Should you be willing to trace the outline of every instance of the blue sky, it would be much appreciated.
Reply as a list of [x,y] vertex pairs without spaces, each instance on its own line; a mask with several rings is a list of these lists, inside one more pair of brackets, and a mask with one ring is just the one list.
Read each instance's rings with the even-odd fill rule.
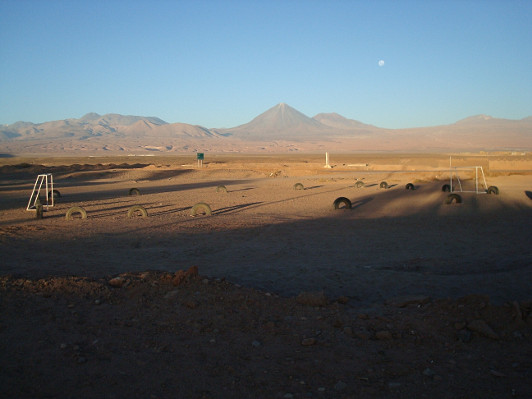
[[447,124],[478,113],[517,120],[532,114],[532,1],[496,0],[342,1],[207,1],[146,1],[124,0],[88,1],[0,0],[0,124],[9,124],[20,120],[37,122],[80,117],[89,112],[157,116],[168,122],[181,122],[211,127],[233,127],[244,123],[282,101],[311,117],[320,112],[336,112],[348,118],[382,127],[399,128]]

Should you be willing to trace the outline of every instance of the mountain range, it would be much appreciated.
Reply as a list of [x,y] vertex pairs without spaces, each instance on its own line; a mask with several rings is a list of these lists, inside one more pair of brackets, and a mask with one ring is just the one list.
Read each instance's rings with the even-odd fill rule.
[[511,150],[532,151],[532,116],[518,120],[503,119],[482,115],[473,116],[448,125],[402,129],[386,129],[346,118],[336,113],[320,113],[310,118],[287,104],[280,103],[245,124],[231,128],[211,128],[183,123],[168,123],[159,118],[114,114],[89,113],[78,119],[68,119],[41,123],[21,122],[0,126],[0,153],[7,154],[64,153],[95,153],[108,152],[130,154],[192,152],[197,151],[224,152],[343,151],[448,151]]

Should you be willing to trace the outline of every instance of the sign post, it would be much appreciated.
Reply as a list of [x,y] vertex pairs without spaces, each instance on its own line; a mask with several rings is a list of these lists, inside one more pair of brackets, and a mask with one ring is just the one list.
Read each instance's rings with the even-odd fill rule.
[[202,167],[204,158],[204,153],[197,153],[197,157],[198,167]]

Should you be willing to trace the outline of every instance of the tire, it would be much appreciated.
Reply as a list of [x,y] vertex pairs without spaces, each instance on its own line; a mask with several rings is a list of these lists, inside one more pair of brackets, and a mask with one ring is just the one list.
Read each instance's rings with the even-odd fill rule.
[[304,190],[304,188],[303,184],[299,183],[297,183],[293,186],[294,190]]
[[446,197],[445,204],[451,204],[454,202],[456,202],[458,204],[462,203],[462,199],[460,195],[456,194],[451,194]]
[[53,197],[54,199],[61,198],[61,195],[59,191],[55,189],[49,192],[49,197],[51,198]]
[[138,211],[140,211],[141,217],[143,217],[143,218],[148,216],[147,210],[142,206],[140,205],[135,205],[131,207],[130,207],[127,214],[129,218],[131,218],[135,216]]
[[408,190],[415,190],[415,186],[411,183],[407,183],[409,184],[406,184],[405,189]]
[[74,220],[73,215],[79,213],[81,214],[81,219],[85,219],[87,218],[87,214],[83,207],[75,206],[73,207],[72,207],[67,210],[66,217],[67,220]]
[[364,186],[365,184],[365,183],[361,181],[357,181],[355,185],[357,188],[360,188]]
[[344,209],[352,209],[352,205],[351,201],[347,198],[343,197],[339,197],[333,202],[334,209],[343,209],[339,207],[343,204],[345,205]]
[[450,192],[450,185],[448,184],[444,184],[442,187],[442,192]]
[[199,212],[203,211],[206,216],[208,216],[212,215],[212,211],[209,205],[205,203],[201,202],[196,204],[192,207],[191,214],[191,216],[196,216]]
[[489,188],[488,186],[487,193],[489,194],[493,194],[497,195],[499,194],[499,190],[498,187],[494,186],[490,186]]
[[380,183],[380,188],[383,189],[387,189],[388,187],[388,183],[384,181]]
[[227,189],[225,185],[218,185],[216,191],[219,192],[223,192],[227,193]]
[[130,197],[132,195],[140,195],[140,190],[137,188],[131,188],[129,191],[129,193]]

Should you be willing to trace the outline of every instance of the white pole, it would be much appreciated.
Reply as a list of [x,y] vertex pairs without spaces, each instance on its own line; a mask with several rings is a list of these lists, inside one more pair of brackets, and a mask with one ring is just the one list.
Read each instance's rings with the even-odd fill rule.
[[451,161],[452,156],[450,156],[450,192],[453,192],[452,185],[452,159]]
[[330,168],[329,161],[329,155],[327,151],[326,154],[326,161],[325,168]]

